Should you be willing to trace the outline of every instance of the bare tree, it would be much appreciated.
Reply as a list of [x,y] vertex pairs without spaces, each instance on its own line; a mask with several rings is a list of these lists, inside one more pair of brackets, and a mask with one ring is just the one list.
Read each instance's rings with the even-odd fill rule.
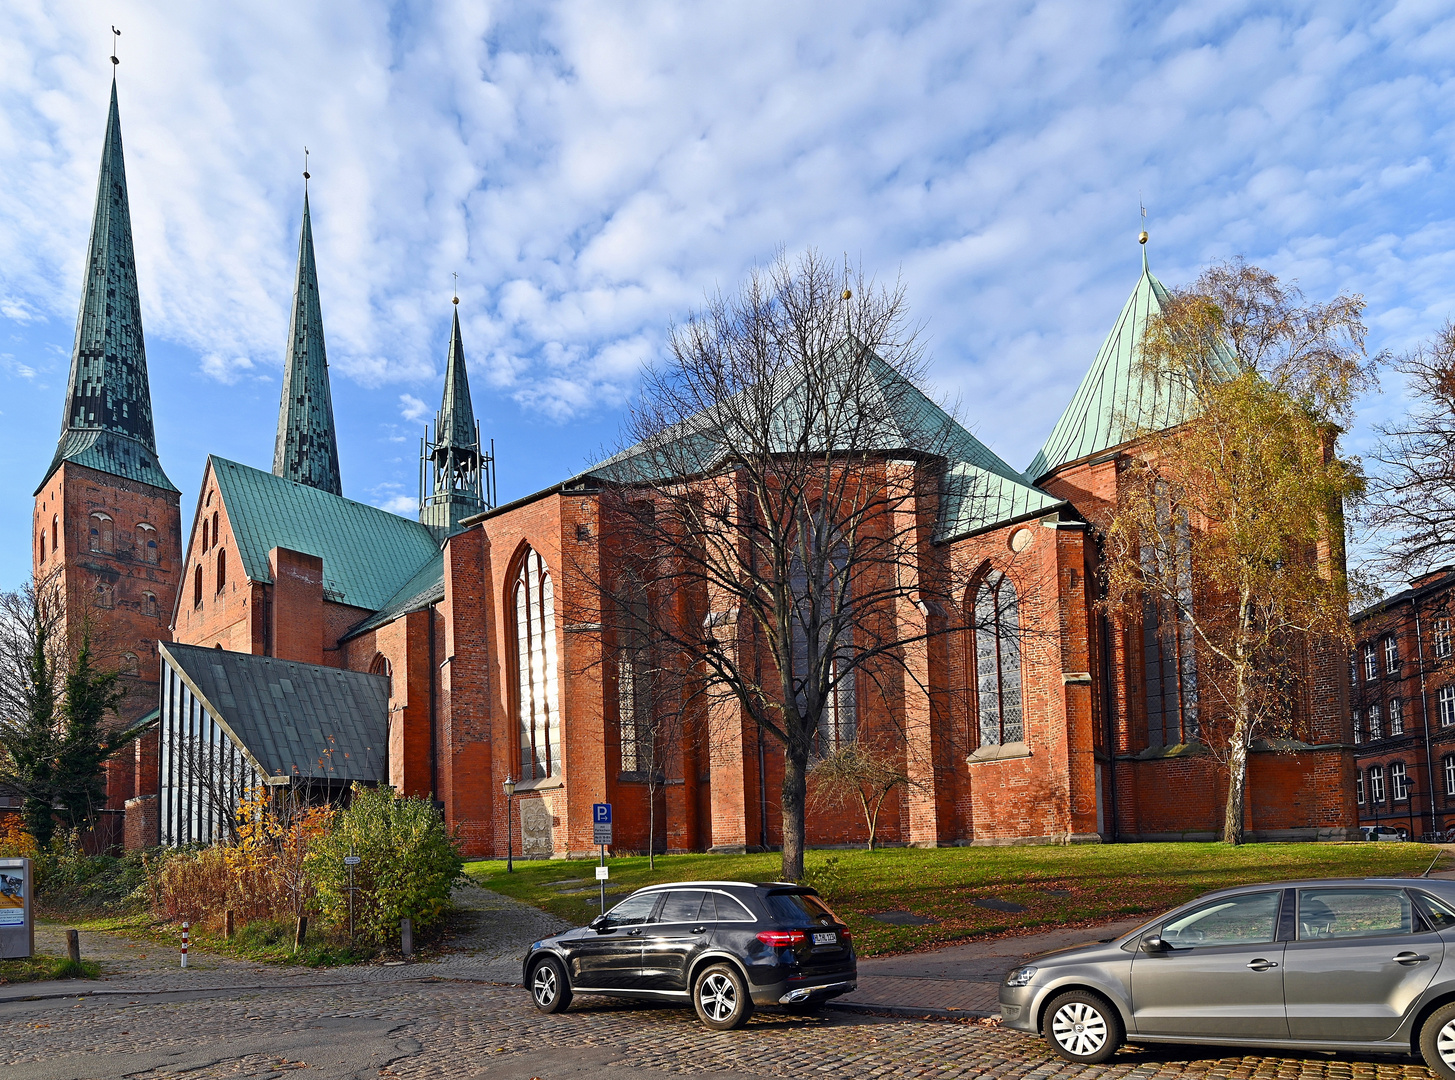
[[1248,749],[1259,735],[1292,733],[1310,654],[1349,638],[1342,506],[1363,490],[1358,468],[1334,453],[1339,426],[1348,421],[1356,395],[1372,384],[1372,369],[1365,361],[1361,297],[1340,296],[1329,304],[1306,303],[1297,289],[1240,260],[1207,269],[1190,289],[1174,293],[1147,330],[1139,361],[1147,375],[1186,409],[1181,423],[1165,430],[1140,432],[1143,443],[1119,476],[1118,502],[1107,525],[1108,603],[1135,620],[1151,610],[1193,649],[1200,739],[1226,767],[1229,785],[1222,833],[1229,844],[1242,842]]
[[862,739],[845,744],[812,764],[809,772],[813,802],[825,807],[837,807],[856,802],[864,815],[870,852],[875,850],[878,819],[884,804],[894,792],[914,786],[916,782],[905,766],[902,752],[877,742]]
[[1432,340],[1393,360],[1392,368],[1405,377],[1411,405],[1402,420],[1378,427],[1382,439],[1371,456],[1370,483],[1362,517],[1377,533],[1379,543],[1370,561],[1372,570],[1381,576],[1415,575],[1455,559],[1455,322],[1447,321]]
[[[945,488],[945,461],[965,458],[964,431],[920,392],[924,357],[900,286],[884,287],[809,253],[792,263],[781,254],[767,269],[753,272],[735,296],[717,296],[671,333],[667,360],[649,373],[625,432],[631,447],[592,471],[603,487],[603,548],[647,583],[651,600],[642,612],[657,655],[656,670],[674,673],[711,739],[715,729],[750,721],[783,749],[783,876],[802,878],[807,770],[816,745],[852,742],[858,727],[858,698],[925,680],[905,649],[947,629],[943,616],[952,589],[942,573],[920,569]],[[617,605],[627,601],[609,581],[604,589]]]

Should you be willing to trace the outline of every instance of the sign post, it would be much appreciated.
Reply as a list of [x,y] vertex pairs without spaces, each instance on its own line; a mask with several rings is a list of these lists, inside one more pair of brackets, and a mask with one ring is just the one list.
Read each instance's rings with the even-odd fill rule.
[[34,935],[32,901],[32,861],[27,858],[0,858],[0,959],[27,958],[34,954]]
[[355,891],[354,880],[355,867],[361,863],[361,858],[352,852],[342,860],[348,869],[349,883],[348,887],[349,895],[349,919],[350,941],[352,946],[354,939],[354,895]]
[[608,871],[605,864],[605,847],[612,844],[612,805],[608,803],[593,804],[593,843],[600,847],[600,862],[596,874],[600,888],[600,907],[603,914],[606,910],[606,882],[608,878]]

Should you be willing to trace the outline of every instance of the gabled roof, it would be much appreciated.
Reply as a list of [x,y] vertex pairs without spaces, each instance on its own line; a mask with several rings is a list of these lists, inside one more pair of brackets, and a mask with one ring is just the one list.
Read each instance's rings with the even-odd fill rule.
[[[1038,488],[1025,476],[1000,458],[883,359],[869,351],[862,361],[868,365],[867,380],[848,375],[844,382],[853,384],[845,399],[864,403],[864,411],[878,413],[872,437],[854,449],[933,454],[949,461],[935,539],[943,541],[1063,506],[1064,502]],[[730,437],[707,410],[680,424],[656,445],[638,444],[608,458],[580,476],[629,483],[660,479],[684,464],[705,472],[730,457]],[[801,413],[804,379],[787,380],[772,409],[772,420],[784,422],[778,439],[785,454],[799,447],[802,432],[793,427]],[[853,353],[846,349],[829,363],[848,363]]]
[[338,495],[342,494],[339,461],[324,338],[308,198],[305,192],[299,251],[273,465],[274,474]]
[[210,712],[233,735],[267,776],[338,781],[386,781],[389,681],[382,676],[250,654],[159,641],[163,661],[184,676]]
[[208,461],[227,511],[244,572],[252,581],[271,582],[267,553],[275,546],[322,557],[325,595],[331,601],[379,611],[418,570],[438,554],[438,546],[427,528],[415,521],[213,455]]
[[445,593],[444,584],[443,551],[437,551],[434,558],[428,562],[385,603],[381,609],[348,631],[341,640],[347,639],[388,624],[405,615],[443,601]]
[[[1170,380],[1157,380],[1139,370],[1138,354],[1150,318],[1160,313],[1168,295],[1165,287],[1147,268],[1144,251],[1143,273],[1074,396],[1025,473],[1038,482],[1061,467],[1132,441],[1139,432],[1166,430],[1189,418],[1187,388]],[[1232,357],[1218,358],[1232,366]]]
[[129,207],[116,86],[113,78],[107,124],[61,432],[57,449],[37,492],[65,460],[175,492],[157,457]]

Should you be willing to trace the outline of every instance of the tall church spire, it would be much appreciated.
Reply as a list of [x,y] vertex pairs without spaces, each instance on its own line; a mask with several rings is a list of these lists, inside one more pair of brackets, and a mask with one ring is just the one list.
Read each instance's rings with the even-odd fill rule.
[[422,464],[420,521],[431,529],[440,540],[457,531],[461,520],[488,508],[491,484],[489,469],[491,457],[483,454],[471,400],[456,300],[450,345],[448,351],[441,408],[437,415],[434,441],[426,436]]
[[272,471],[275,475],[342,496],[339,461],[327,366],[308,197],[305,192],[297,271]]
[[56,452],[37,492],[64,461],[168,490],[177,491],[163,471],[157,457],[135,263],[116,84],[113,77],[108,118],[61,433]]

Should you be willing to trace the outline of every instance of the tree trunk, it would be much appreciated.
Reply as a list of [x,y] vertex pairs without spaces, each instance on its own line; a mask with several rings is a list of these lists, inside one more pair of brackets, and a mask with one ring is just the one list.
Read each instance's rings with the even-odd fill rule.
[[655,870],[655,807],[656,785],[649,781],[648,786],[649,816],[649,868]]
[[875,849],[875,833],[878,808],[877,802],[871,810],[868,798],[861,789],[859,793],[868,831],[868,850],[872,853]]
[[800,750],[791,746],[785,747],[781,813],[782,829],[782,877],[784,881],[801,882],[804,876],[805,815],[806,795],[807,761],[806,747]]
[[1228,750],[1228,789],[1223,830],[1223,841],[1232,845],[1240,845],[1244,838],[1244,813],[1249,719],[1247,714],[1249,707],[1245,671],[1240,667],[1236,676],[1234,703],[1235,718]]

